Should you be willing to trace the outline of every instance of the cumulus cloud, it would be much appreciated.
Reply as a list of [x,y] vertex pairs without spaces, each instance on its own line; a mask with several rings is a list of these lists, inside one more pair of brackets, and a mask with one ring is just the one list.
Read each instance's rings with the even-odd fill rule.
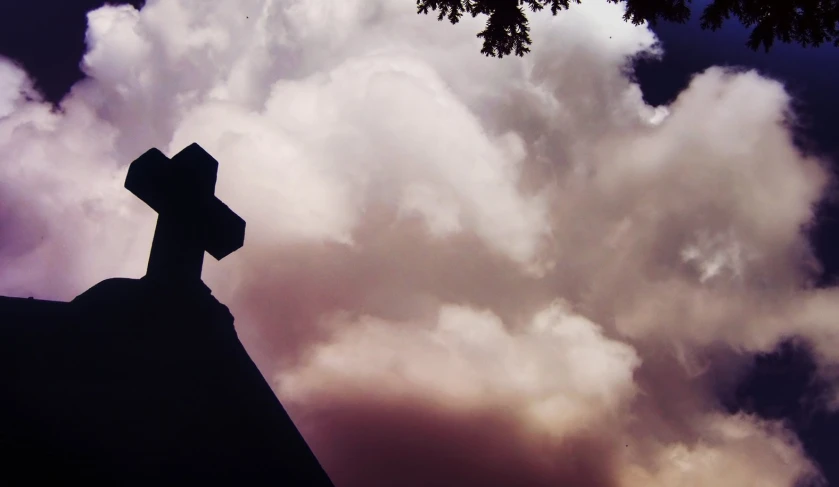
[[23,96],[35,94],[24,71],[14,64],[6,60],[0,60],[0,117],[5,117],[14,112]]
[[222,262],[207,261],[203,278],[235,315],[240,336],[338,486],[444,485],[789,486],[816,471],[784,426],[723,411],[714,394],[753,352],[766,351],[791,334],[811,339],[825,371],[839,362],[832,322],[835,291],[810,289],[815,261],[803,233],[829,181],[821,162],[796,151],[788,128],[790,99],[781,84],[753,73],[714,68],[699,74],[669,107],[648,107],[631,76],[631,59],[661,52],[651,31],[622,21],[622,6],[591,0],[557,16],[533,16],[534,51],[524,59],[487,59],[480,55],[472,18],[454,26],[418,16],[405,0],[326,1],[148,1],[142,11],[110,5],[90,13],[84,69],[89,77],[75,86],[56,112],[29,95],[27,76],[9,63],[0,64],[0,293],[68,300],[104,277],[143,275],[155,214],[121,187],[129,162],[153,145],[170,155],[196,141],[221,162],[217,194],[249,222],[245,247]]

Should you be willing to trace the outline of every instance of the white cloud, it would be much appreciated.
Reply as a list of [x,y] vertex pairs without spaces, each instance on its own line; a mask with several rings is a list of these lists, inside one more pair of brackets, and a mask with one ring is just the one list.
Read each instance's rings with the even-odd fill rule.
[[0,118],[3,118],[13,113],[20,104],[26,94],[35,95],[31,87],[28,83],[29,81],[25,72],[11,61],[0,58]]
[[570,313],[558,302],[537,314],[524,330],[511,332],[499,318],[490,312],[449,305],[441,308],[436,323],[430,325],[387,322],[364,316],[356,323],[348,323],[338,317],[329,324],[337,330],[334,340],[316,348],[306,366],[280,376],[279,394],[292,400],[323,389],[367,388],[374,384],[375,394],[396,394],[435,400],[453,407],[469,407],[495,401],[503,402],[537,428],[559,435],[593,427],[605,415],[616,414],[634,393],[633,372],[640,362],[631,346],[605,338],[597,325],[580,316]]

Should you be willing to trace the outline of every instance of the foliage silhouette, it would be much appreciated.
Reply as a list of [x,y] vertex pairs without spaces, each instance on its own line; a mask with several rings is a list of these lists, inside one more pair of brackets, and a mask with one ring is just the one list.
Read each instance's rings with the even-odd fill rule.
[[300,487],[333,487],[330,480],[238,339],[229,309],[217,301],[201,279],[203,252],[222,258],[243,245],[245,222],[213,195],[217,162],[195,143],[170,160],[153,148],[131,164],[125,186],[160,212],[146,276],[140,279],[106,279],[67,303],[0,296],[0,485],[172,485],[278,485]]
[[[830,42],[839,47],[839,32],[836,27],[839,22],[839,0],[713,0],[703,11],[699,22],[703,29],[718,30],[727,19],[734,18],[752,30],[746,45],[755,50],[762,46],[768,52],[775,42],[796,43],[805,46],[817,46]],[[572,3],[580,4],[583,0],[417,0],[418,14],[427,14],[431,11],[438,12],[438,20],[446,19],[453,24],[459,22],[465,12],[473,17],[485,14],[488,18],[484,30],[476,35],[484,40],[481,52],[487,56],[501,58],[512,53],[521,56],[530,51],[532,42],[525,8],[535,13],[549,7],[553,15],[570,8]],[[691,18],[690,0],[607,0],[611,3],[626,3],[625,20],[637,25],[646,22],[653,26],[662,21],[685,23]]]

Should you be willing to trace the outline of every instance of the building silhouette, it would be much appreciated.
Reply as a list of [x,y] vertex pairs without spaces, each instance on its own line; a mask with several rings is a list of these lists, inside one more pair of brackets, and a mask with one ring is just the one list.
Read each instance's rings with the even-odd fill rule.
[[0,485],[63,484],[154,485],[211,483],[217,485],[333,486],[330,480],[238,339],[232,315],[200,279],[205,250],[219,260],[244,245],[245,222],[213,195],[218,163],[196,143],[169,159],[153,148],[131,164],[125,186],[159,213],[146,276],[139,279],[114,278],[102,281],[68,303],[0,296]]

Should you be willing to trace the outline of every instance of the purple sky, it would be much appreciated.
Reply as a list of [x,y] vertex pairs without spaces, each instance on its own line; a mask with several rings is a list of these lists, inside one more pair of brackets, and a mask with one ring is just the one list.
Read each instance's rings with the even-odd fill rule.
[[[782,337],[794,334],[831,343],[830,288],[824,298],[785,290],[799,279],[799,242],[789,232],[802,219],[820,181],[815,172],[793,170],[797,156],[786,146],[770,123],[783,91],[755,77],[742,77],[739,85],[712,71],[688,90],[691,77],[714,65],[742,65],[784,82],[805,128],[798,136],[832,163],[839,153],[835,132],[837,74],[828,69],[839,51],[778,45],[768,56],[744,48],[745,32],[734,24],[717,33],[701,33],[695,25],[657,27],[665,54],[661,60],[641,63],[637,75],[644,98],[652,106],[675,103],[665,126],[651,135],[620,117],[625,83],[614,66],[646,36],[630,28],[615,34],[617,47],[594,40],[595,16],[581,17],[582,25],[537,26],[534,51],[523,63],[483,59],[468,41],[473,24],[452,27],[396,13],[391,7],[283,11],[311,30],[298,32],[253,3],[215,16],[196,11],[209,30],[160,9],[143,17],[135,32],[151,46],[149,55],[107,27],[133,25],[131,15],[98,17],[99,50],[87,62],[94,82],[81,86],[66,113],[53,120],[39,114],[28,127],[59,126],[19,144],[0,143],[0,161],[28,160],[33,173],[4,171],[1,261],[25,279],[1,284],[51,296],[70,294],[114,273],[132,274],[153,221],[109,184],[100,167],[122,164],[152,144],[166,151],[197,139],[222,162],[221,187],[243,211],[255,236],[232,267],[216,266],[204,277],[236,314],[242,339],[339,485],[389,485],[396,468],[415,472],[418,487],[443,477],[462,485],[504,485],[502,473],[522,469],[532,486],[575,480],[590,485],[659,485],[692,480],[697,486],[726,485],[718,472],[731,472],[730,482],[772,470],[775,438],[729,412],[741,410],[788,421],[831,484],[839,485],[835,456],[838,419],[807,402],[827,389],[814,382],[819,367],[837,362],[787,348],[763,358],[750,377],[747,372],[753,353],[771,350]],[[60,101],[80,78],[87,13],[101,3],[45,0],[0,5],[0,55],[19,61],[49,101]],[[550,175],[569,186],[550,223],[566,253],[554,255],[560,265],[539,280],[518,270],[539,250],[532,245],[542,230],[540,207],[505,183],[522,148],[549,161],[548,165],[522,163],[522,186],[535,188]],[[725,225],[771,259],[746,265],[744,291],[717,282],[727,271]],[[828,284],[839,269],[834,210],[828,205],[813,239]],[[74,253],[73,239],[97,238],[96,211],[139,237],[103,241],[102,260]],[[236,43],[259,30],[247,23],[258,18],[305,45],[272,41],[267,61]],[[60,216],[24,190],[43,187],[44,180],[75,209],[80,197],[92,210]],[[19,273],[43,227],[50,236],[48,270]],[[695,159],[671,171],[643,162],[679,149]],[[710,235],[682,245],[680,259],[666,253],[687,231],[706,226]],[[677,457],[689,465],[713,465],[686,478],[660,459]],[[189,98],[191,90],[205,99],[181,113],[169,113],[163,104]],[[751,146],[715,130],[733,117]],[[641,154],[632,167],[588,163],[622,159],[631,150]],[[654,195],[649,205],[673,211],[646,221],[644,194]],[[44,224],[36,229],[15,223],[27,212],[39,213]],[[62,230],[61,219],[89,222],[74,236]],[[539,457],[565,458],[544,469],[524,465]],[[559,336],[521,329],[558,322]],[[56,268],[65,270],[66,282],[49,282],[41,276]],[[72,193],[78,174],[90,175],[90,188]],[[745,100],[733,113],[707,93],[717,89],[730,106]],[[270,214],[261,212],[271,194],[285,199]],[[52,160],[71,149],[79,152],[61,169]],[[742,175],[723,176],[741,151]],[[209,44],[211,55],[182,41],[180,36]],[[575,171],[604,175],[587,187]],[[746,431],[749,441],[729,440],[730,430]],[[272,160],[306,161],[280,170]],[[772,477],[779,486],[798,463]],[[614,249],[602,254],[596,247],[613,237]],[[450,141],[444,120],[463,133]],[[300,145],[271,141],[276,131]],[[584,433],[568,426],[575,422],[594,425]],[[475,157],[490,167],[458,165]],[[229,130],[224,121],[235,119],[244,130]],[[346,233],[357,244],[353,251],[343,246]],[[388,226],[404,210],[414,216]],[[158,83],[153,88],[143,84],[142,72]],[[135,218],[109,216],[115,207]],[[377,372],[391,366],[401,371],[393,376]],[[492,435],[475,418],[496,425]],[[544,306],[557,295],[567,304]],[[227,71],[247,75],[212,78]],[[178,48],[192,54],[176,61]],[[363,199],[366,211],[351,212]],[[790,315],[804,324],[782,322]]]

